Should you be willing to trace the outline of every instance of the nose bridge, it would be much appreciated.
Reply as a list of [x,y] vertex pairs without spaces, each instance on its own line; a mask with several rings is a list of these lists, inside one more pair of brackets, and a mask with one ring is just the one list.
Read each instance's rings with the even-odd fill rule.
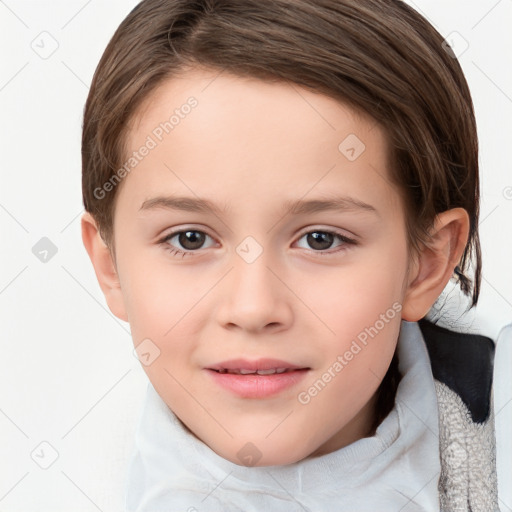
[[267,301],[275,290],[276,280],[269,268],[276,265],[273,257],[271,248],[262,244],[252,236],[246,236],[235,249],[233,275],[234,292],[237,293],[258,295],[260,297],[268,294]]
[[287,322],[289,318],[286,313],[289,309],[286,304],[286,295],[283,290],[283,286],[274,274],[279,272],[271,249],[263,246],[254,237],[248,236],[236,247],[232,260],[232,267],[220,310],[219,320],[223,325],[234,324],[245,329],[256,330],[264,327],[269,324],[281,324]]

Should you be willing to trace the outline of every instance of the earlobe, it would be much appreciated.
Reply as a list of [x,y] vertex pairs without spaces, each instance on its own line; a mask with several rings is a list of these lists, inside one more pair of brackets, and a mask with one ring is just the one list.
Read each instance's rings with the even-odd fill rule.
[[110,311],[117,317],[124,321],[128,322],[123,296],[119,279],[110,250],[101,237],[94,217],[89,212],[85,212],[81,219],[82,240],[93,266],[98,282],[103,293]]
[[433,227],[430,233],[430,240],[421,250],[413,267],[402,305],[402,319],[409,321],[418,321],[426,315],[447,284],[460,260],[466,246],[469,234],[469,217],[465,209],[458,208],[445,211],[437,216]]

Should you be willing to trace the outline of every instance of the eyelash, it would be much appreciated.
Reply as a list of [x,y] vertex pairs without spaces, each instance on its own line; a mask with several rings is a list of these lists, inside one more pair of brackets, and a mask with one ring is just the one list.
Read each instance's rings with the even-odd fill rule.
[[[325,233],[333,235],[344,243],[337,250],[329,252],[320,250],[309,250],[312,252],[321,256],[327,256],[335,254],[347,249],[346,245],[350,245],[354,246],[358,244],[356,241],[338,232],[330,230],[315,229],[302,233],[298,240],[311,233]],[[180,255],[183,257],[191,255],[199,250],[194,251],[190,250],[186,251],[169,246],[168,241],[175,237],[175,236],[188,231],[191,231],[205,234],[207,236],[211,236],[206,233],[198,229],[186,229],[173,232],[165,236],[165,237],[158,241],[158,244],[162,244],[165,250],[171,253],[171,255],[176,257]]]

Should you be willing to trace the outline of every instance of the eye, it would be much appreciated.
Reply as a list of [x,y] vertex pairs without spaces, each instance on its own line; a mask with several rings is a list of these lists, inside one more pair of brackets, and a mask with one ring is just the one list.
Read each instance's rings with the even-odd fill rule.
[[[192,254],[203,248],[206,238],[212,238],[204,232],[196,229],[187,229],[168,234],[162,239],[158,243],[163,245],[165,249],[171,253],[171,255],[184,257]],[[330,255],[345,250],[347,245],[357,245],[356,241],[340,233],[333,231],[319,229],[304,233],[298,240],[305,239],[313,250],[311,251],[320,255]],[[334,251],[324,252],[331,247],[335,239],[337,239],[341,242],[337,247],[342,247]],[[175,243],[179,244],[184,250],[169,243],[175,238],[177,239]]]
[[[300,240],[305,239],[307,244],[314,250],[312,251],[323,256],[339,252],[346,249],[348,245],[357,245],[356,241],[338,232],[325,230],[314,230],[303,234],[299,239]],[[342,242],[337,247],[342,247],[334,251],[324,252],[331,247],[335,239],[337,239]]]
[[[212,238],[202,231],[194,229],[188,229],[186,230],[176,231],[165,236],[159,243],[163,245],[165,249],[169,251],[173,255],[181,255],[184,257],[191,254],[201,248],[206,238]],[[174,246],[169,244],[169,242],[176,237],[178,243],[186,250],[183,250]]]

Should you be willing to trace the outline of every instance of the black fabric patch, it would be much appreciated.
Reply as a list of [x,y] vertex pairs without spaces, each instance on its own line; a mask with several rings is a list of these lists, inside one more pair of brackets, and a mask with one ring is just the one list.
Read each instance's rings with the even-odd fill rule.
[[473,421],[477,423],[484,423],[489,416],[492,383],[495,346],[493,340],[487,337],[480,335],[455,332],[432,323],[425,319],[420,319],[418,323],[424,337],[431,363],[433,377],[446,385],[453,391],[458,394],[469,410]]

